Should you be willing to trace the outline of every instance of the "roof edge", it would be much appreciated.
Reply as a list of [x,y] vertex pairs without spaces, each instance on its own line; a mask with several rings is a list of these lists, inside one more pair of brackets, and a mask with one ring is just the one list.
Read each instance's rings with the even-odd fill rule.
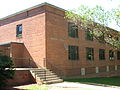
[[66,10],[56,6],[48,3],[46,2],[39,4],[31,7],[17,12],[9,15],[2,18],[0,18],[0,20],[2,20],[15,16],[20,14],[31,10],[42,6],[45,5],[52,6],[50,7],[56,8],[63,11],[67,11]]
[[0,46],[4,45],[13,44],[11,43],[21,44],[25,44],[22,42],[7,42],[5,43],[0,43]]

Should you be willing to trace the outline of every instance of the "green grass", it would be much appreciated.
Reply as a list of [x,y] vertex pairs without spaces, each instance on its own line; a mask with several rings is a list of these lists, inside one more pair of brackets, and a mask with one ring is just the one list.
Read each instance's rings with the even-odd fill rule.
[[73,82],[86,83],[90,84],[91,83],[100,84],[109,85],[116,86],[120,86],[120,76],[115,76],[117,77],[100,77],[92,78],[88,78],[74,79],[66,79],[63,81]]
[[23,90],[48,90],[48,86],[28,86],[30,87],[26,87],[26,89],[20,89]]

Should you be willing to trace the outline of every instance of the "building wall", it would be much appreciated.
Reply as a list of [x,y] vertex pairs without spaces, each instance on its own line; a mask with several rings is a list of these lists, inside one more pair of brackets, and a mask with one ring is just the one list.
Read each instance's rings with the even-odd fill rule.
[[[43,66],[43,60],[46,56],[45,55],[45,18],[44,7],[38,7],[40,8],[30,10],[30,11],[19,14],[20,15],[13,16],[9,18],[2,20],[0,20],[0,33],[1,31],[0,35],[1,39],[0,37],[0,43],[15,42],[23,42],[25,47],[24,50],[24,56],[25,58],[29,58],[32,57],[31,60],[35,63],[33,67],[38,67]],[[16,25],[20,25],[18,24],[22,24],[23,29],[22,34],[22,38],[17,38],[16,35]],[[29,51],[29,55],[27,54]]]
[[[120,61],[118,60],[117,59],[115,54],[115,60],[109,60],[109,50],[113,48],[108,45],[100,43],[95,39],[93,40],[95,41],[89,41],[85,39],[85,30],[83,30],[79,29],[78,34],[78,38],[72,38],[68,36],[68,21],[66,20],[65,19],[64,11],[59,10],[55,8],[47,7],[46,18],[47,22],[46,23],[46,35],[47,43],[46,41],[47,53],[47,57],[46,59],[47,67],[51,68],[51,69],[59,74],[64,77],[72,77],[77,76],[86,75],[89,77],[90,74],[95,74],[94,76],[96,76],[102,73],[103,72],[104,72],[102,76],[104,76],[107,71],[107,66],[109,66],[109,71],[115,71],[115,65],[120,65]],[[68,45],[72,45],[79,46],[79,57],[80,59],[76,61],[72,61],[68,59]],[[94,48],[94,61],[90,61],[86,60],[86,47]],[[105,49],[105,60],[99,60],[99,49]],[[96,68],[97,66],[99,71],[98,74],[96,74]],[[108,76],[110,75],[108,71]]]
[[6,81],[7,85],[12,86],[10,85],[15,85],[28,84],[36,82],[35,81],[35,79],[34,79],[29,71],[30,70],[16,70],[14,75],[13,78],[14,79],[9,79]]
[[[112,49],[110,46],[103,44],[99,43],[98,41],[94,39],[94,41],[89,41],[85,40],[85,30],[83,30],[79,29],[79,32],[78,37],[80,38],[70,38],[68,35],[68,21],[64,18],[65,14],[64,11],[53,6],[48,5],[44,5],[34,9],[32,9],[28,11],[12,17],[2,20],[0,20],[0,29],[1,33],[0,34],[1,38],[0,39],[0,43],[13,42],[23,42],[24,44],[23,49],[22,47],[23,52],[20,52],[23,54],[20,57],[26,58],[30,60],[30,66],[35,67],[46,67],[51,69],[55,72],[59,74],[64,77],[84,76],[88,76],[89,77],[91,75],[95,76],[99,75],[104,72],[105,73],[108,72],[110,76],[109,72],[113,72],[114,71],[117,72],[117,70],[115,71],[115,66],[119,71],[120,65],[120,61],[115,59],[110,61],[109,58],[109,50]],[[68,59],[68,45],[72,45],[79,46],[79,58],[81,58],[77,61],[72,61]],[[86,58],[86,47],[94,48],[94,61],[87,61]],[[16,25],[17,25],[21,23],[23,27],[22,38],[16,38]],[[106,59],[100,61],[99,58],[99,49],[105,49],[105,55]],[[26,66],[28,62],[24,61],[23,62],[24,66]],[[19,53],[20,49],[15,53]]]

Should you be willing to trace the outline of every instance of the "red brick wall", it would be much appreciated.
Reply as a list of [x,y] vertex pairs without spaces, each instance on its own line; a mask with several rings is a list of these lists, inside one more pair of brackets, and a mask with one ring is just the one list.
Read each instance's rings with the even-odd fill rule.
[[[37,65],[34,64],[34,67],[38,67],[43,66],[43,60],[46,56],[44,55],[46,54],[45,51],[45,13],[42,11],[44,11],[44,7],[39,7],[41,8],[34,9],[29,11],[29,16],[25,16],[25,13],[21,13],[20,15],[14,16],[4,20],[0,21],[0,24],[3,26],[0,26],[0,31],[1,31],[0,35],[1,39],[0,37],[0,43],[14,42],[23,42],[25,47],[26,48],[22,50],[25,51],[23,50],[28,50],[24,52],[19,51],[21,52],[19,52],[17,51],[13,53],[19,54],[17,53],[24,53],[23,57],[30,58],[28,57],[32,57],[31,60],[35,62]],[[19,25],[17,24],[22,24],[23,27],[22,38],[16,38],[16,25]],[[25,56],[27,52],[28,51],[30,56]],[[22,57],[21,55],[20,57]]]
[[30,70],[16,70],[15,74],[13,78],[14,79],[10,79],[6,81],[8,85],[15,85],[28,84],[35,82],[34,78],[32,76],[29,71]]
[[[47,66],[56,72],[62,71],[63,75],[67,76],[66,77],[71,75],[72,76],[78,74],[79,77],[80,71],[81,73],[80,68],[85,68],[86,70],[86,74],[95,74],[95,67],[99,67],[100,72],[106,72],[106,67],[107,65],[110,66],[110,72],[112,70],[113,72],[113,67],[111,67],[111,66],[120,65],[120,61],[115,59],[115,60],[110,61],[109,58],[109,50],[113,48],[108,45],[99,43],[95,38],[94,41],[91,41],[85,40],[85,30],[83,30],[79,29],[79,38],[72,38],[68,37],[68,24],[67,20],[65,20],[64,16],[64,12],[60,10],[54,9],[56,8],[47,7],[48,9],[46,13],[46,21],[47,19],[46,26],[46,35],[47,43],[46,41],[47,53],[47,59],[46,57],[47,62]],[[79,55],[80,59],[77,61],[72,61],[68,60],[68,45],[74,45],[79,46]],[[94,48],[94,61],[90,61],[86,60],[86,47],[89,47]],[[105,60],[99,60],[99,49],[105,49]],[[74,70],[75,67],[78,70]],[[108,75],[110,75],[109,72]],[[97,75],[96,73],[95,77]],[[54,69],[55,68],[57,69]]]
[[[35,9],[33,9],[25,13],[21,13],[20,15],[14,16],[10,18],[0,21],[0,29],[1,33],[0,34],[1,38],[0,39],[0,43],[4,43],[13,41],[16,42],[24,42],[23,55],[19,57],[30,58],[31,62],[31,65],[35,67],[44,67],[44,60],[46,60],[46,63],[47,67],[53,70],[57,73],[59,73],[62,75],[68,76],[70,73],[73,77],[73,75],[81,74],[81,68],[85,68],[88,74],[94,72],[94,70],[92,67],[100,67],[100,71],[104,71],[102,67],[111,66],[120,65],[120,61],[118,60],[114,60],[110,61],[109,58],[109,51],[111,48],[111,47],[105,44],[102,44],[98,42],[98,41],[94,39],[94,41],[89,41],[85,40],[85,30],[83,30],[79,29],[79,38],[76,38],[78,39],[68,37],[68,24],[67,20],[65,20],[64,16],[64,11],[59,10],[59,9],[44,5],[39,8]],[[80,60],[76,61],[72,61],[68,60],[68,45],[74,45],[79,46],[79,54]],[[89,47],[94,48],[94,61],[87,61],[86,58],[86,47]],[[23,31],[22,38],[16,38],[16,25],[19,25],[17,24],[22,24],[23,28]],[[105,49],[105,55],[106,59],[100,61],[99,58],[99,49]],[[110,71],[114,69],[110,67]],[[22,63],[25,65],[26,65],[27,61],[26,63]],[[89,70],[89,68],[92,68],[92,69]],[[18,53],[18,51],[15,52]]]

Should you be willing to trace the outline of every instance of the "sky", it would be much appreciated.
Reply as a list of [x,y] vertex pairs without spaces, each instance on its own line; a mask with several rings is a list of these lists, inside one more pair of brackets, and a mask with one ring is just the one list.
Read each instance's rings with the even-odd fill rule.
[[[0,0],[0,18],[2,18],[9,15],[17,12],[28,8],[39,4],[45,2],[47,2],[54,5],[64,9],[68,10],[72,9],[77,8],[81,5],[87,5],[91,7],[95,6],[96,5],[100,5],[107,9],[114,8],[118,6],[119,4],[120,6],[120,0]],[[113,23],[112,25],[111,23],[111,27],[114,27],[115,28]],[[117,29],[119,28],[117,27],[116,27]]]

